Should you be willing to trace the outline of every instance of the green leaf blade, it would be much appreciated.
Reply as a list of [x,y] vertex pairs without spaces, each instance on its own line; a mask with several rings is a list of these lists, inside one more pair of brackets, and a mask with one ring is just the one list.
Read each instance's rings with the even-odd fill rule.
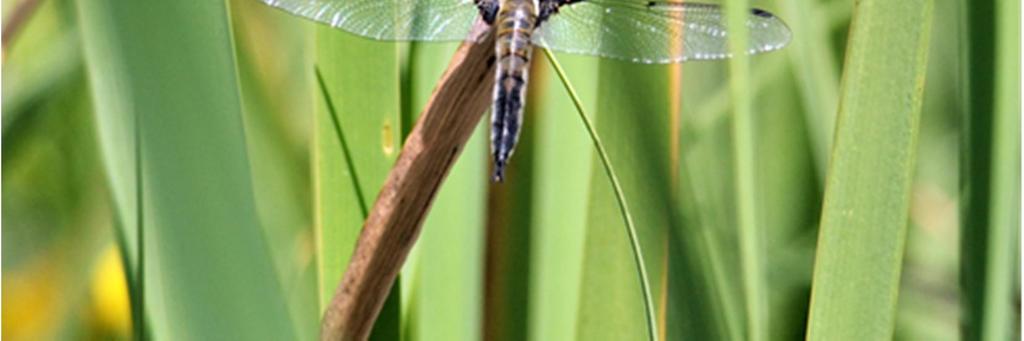
[[[327,106],[328,100],[322,93],[317,95],[314,123],[314,145],[315,217],[318,242],[320,313],[326,309],[346,269],[365,219],[401,148],[401,116],[398,53],[398,46],[394,43],[374,41],[322,25],[316,25],[316,60],[323,79],[323,85],[333,109]],[[397,281],[378,319],[372,336],[397,340],[399,333],[399,285]]]
[[961,159],[961,261],[960,272],[963,313],[961,337],[968,340],[1003,340],[1020,338],[1019,325],[1012,321],[1019,308],[1014,307],[1020,292],[1019,282],[1020,183],[1020,1],[989,1],[960,2],[966,50],[962,51],[965,104],[961,132],[962,140]]
[[[670,159],[673,110],[668,90],[671,76],[667,67],[644,66],[602,59],[599,63],[597,98],[596,129],[606,148],[609,161],[616,170],[637,231],[639,245],[642,250],[656,314],[660,310],[665,296],[666,237],[668,229],[673,228],[675,220],[670,209],[672,182]],[[637,279],[637,268],[614,189],[606,176],[595,176],[607,172],[596,159],[592,169],[587,232],[584,247],[584,263],[577,337],[584,339],[645,338],[649,335],[641,284]],[[665,91],[664,95],[654,95],[656,88]],[[622,314],[604,315],[607,311],[616,311]],[[643,152],[634,152],[639,147]]]
[[[531,80],[531,91],[537,92],[535,110],[530,114],[535,114],[536,143],[543,147],[535,149],[534,192],[531,198],[533,217],[531,224],[531,267],[535,275],[531,276],[529,309],[530,338],[540,340],[569,340],[576,339],[583,263],[593,146],[584,129],[579,129],[580,122],[571,98],[567,95],[543,54],[539,50],[535,61],[538,67]],[[598,58],[559,54],[558,58],[581,98],[588,102],[582,103],[588,113],[594,112],[596,101]]]
[[807,338],[814,340],[852,339],[886,339],[892,337],[895,320],[895,312],[910,205],[910,192],[916,154],[916,146],[933,4],[930,0],[896,2],[878,1],[861,1],[855,11],[847,53],[835,140],[828,174],[814,276]]
[[[296,336],[256,210],[242,118],[242,109],[230,22],[226,2],[206,2],[199,4],[160,2],[83,1],[78,4],[89,67],[108,169],[113,179],[122,224],[145,231],[144,263],[145,311],[153,329],[148,335],[160,339],[261,338],[291,339]],[[136,181],[136,168],[128,165],[138,163],[142,181]],[[125,212],[138,212],[145,218],[125,217]],[[141,183],[141,188],[123,184]],[[137,226],[134,219],[145,219]]]

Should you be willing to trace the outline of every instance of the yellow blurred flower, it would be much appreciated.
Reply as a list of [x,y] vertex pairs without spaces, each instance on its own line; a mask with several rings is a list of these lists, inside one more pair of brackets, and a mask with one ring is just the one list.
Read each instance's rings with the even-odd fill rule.
[[36,257],[34,259],[16,269],[9,272],[5,271],[2,281],[3,294],[2,299],[2,338],[8,340],[23,340],[44,338],[48,336],[57,319],[57,313],[61,308],[60,294],[57,286],[63,279],[57,265],[52,263],[48,257]]
[[124,268],[117,245],[110,245],[101,256],[92,275],[91,288],[92,309],[95,315],[96,327],[121,335],[128,335],[131,321],[130,310],[130,304],[127,284],[125,280]]

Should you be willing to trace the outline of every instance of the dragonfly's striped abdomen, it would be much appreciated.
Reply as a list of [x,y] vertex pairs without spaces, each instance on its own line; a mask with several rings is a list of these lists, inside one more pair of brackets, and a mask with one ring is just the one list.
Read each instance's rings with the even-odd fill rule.
[[509,158],[513,152],[519,136],[525,103],[532,46],[530,42],[531,36],[536,26],[537,10],[534,0],[501,0],[500,7],[495,23],[497,30],[496,49],[495,47],[497,61],[494,95],[494,106],[492,111],[491,146],[494,164],[494,181],[500,181],[503,177],[504,169]]

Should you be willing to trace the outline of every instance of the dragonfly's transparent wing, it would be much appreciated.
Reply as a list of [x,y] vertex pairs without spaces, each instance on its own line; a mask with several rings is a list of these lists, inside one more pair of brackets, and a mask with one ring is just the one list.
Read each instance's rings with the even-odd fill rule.
[[279,8],[291,13],[339,28],[354,34],[374,39],[383,40],[455,41],[465,39],[478,13],[478,9],[471,0],[260,0],[268,5]]
[[[721,8],[716,5],[667,1],[587,0],[563,7],[546,22],[542,23],[534,35],[533,41],[537,45],[557,51],[606,57],[642,63],[673,63],[694,60],[724,59],[730,56],[726,19]],[[748,53],[758,53],[780,49],[788,43],[792,33],[779,18],[767,12],[754,9],[748,17],[746,25],[750,30]]]

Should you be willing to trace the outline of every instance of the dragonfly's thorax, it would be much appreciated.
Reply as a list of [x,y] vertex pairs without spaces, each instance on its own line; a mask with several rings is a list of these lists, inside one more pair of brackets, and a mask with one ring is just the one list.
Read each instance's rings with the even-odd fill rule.
[[491,142],[495,171],[494,176],[497,181],[502,178],[505,165],[513,151],[518,139],[525,103],[530,61],[532,51],[531,38],[537,23],[538,0],[501,0],[498,14],[495,21],[496,31],[495,53],[497,61],[494,94],[494,106],[492,112]]
[[539,4],[540,0],[498,0],[499,8],[498,16],[496,21],[499,25],[499,29],[504,28],[500,24],[514,19],[519,24],[532,27],[536,22],[536,18],[538,14]]

